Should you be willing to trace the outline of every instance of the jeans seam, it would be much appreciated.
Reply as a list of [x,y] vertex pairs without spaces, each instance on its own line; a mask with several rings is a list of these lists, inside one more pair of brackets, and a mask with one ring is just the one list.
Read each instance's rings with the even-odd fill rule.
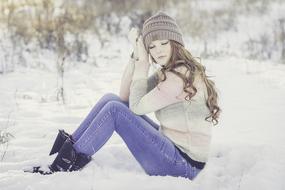
[[105,115],[100,121],[98,125],[95,130],[91,133],[91,135],[88,135],[88,138],[83,141],[83,143],[78,147],[82,148],[84,144],[85,146],[90,139],[90,136],[93,137],[91,136],[95,136],[93,134],[95,134],[101,127],[106,119],[110,117],[111,114],[112,116],[111,112],[106,112],[109,113]]
[[[107,114],[103,116],[99,122],[95,130],[89,135],[88,136],[81,145],[80,148],[84,147],[91,138],[91,137],[95,135],[92,135],[98,132],[97,131],[102,127],[104,122],[113,115],[114,124],[114,128],[115,127],[117,118],[119,114],[123,116],[126,119],[131,122],[131,124],[135,126],[142,135],[146,138],[151,140],[152,144],[153,145],[157,147],[161,155],[163,155],[165,160],[169,163],[174,164],[179,163],[175,160],[174,159],[174,163],[172,158],[171,160],[171,157],[164,153],[158,145],[158,143],[153,143],[156,142],[149,137],[144,131],[139,125],[137,121],[131,118],[124,112],[119,109],[116,109],[116,111],[112,111],[113,110],[107,111]],[[182,161],[183,162],[178,162],[180,163],[184,163],[185,173],[184,175],[187,177],[187,163]],[[167,142],[163,141],[162,146]],[[117,114],[115,115],[114,115],[111,113],[114,112]]]
[[185,172],[184,177],[188,178],[188,169],[187,165],[188,165],[186,161],[184,164],[184,166]]
[[[185,166],[186,160],[185,162],[184,158],[182,159],[184,160],[180,161],[175,160],[173,161],[170,156],[169,156],[163,152],[158,145],[158,143],[154,143],[154,141],[151,141],[153,145],[154,145],[158,148],[160,153],[166,158],[166,161],[172,164],[184,164]],[[119,113],[124,116],[124,117],[130,121],[131,121],[131,123],[135,125],[137,129],[139,129],[144,136],[145,138],[149,138],[138,126],[132,119],[128,118],[129,117],[125,114],[123,113],[125,112],[118,111],[118,113]],[[166,143],[164,140],[162,145],[164,145]],[[162,133],[161,135],[163,135]]]
[[135,124],[137,123],[135,122],[131,119],[125,114],[123,113],[125,112],[118,111],[117,113],[121,114],[123,116],[127,119],[133,124],[136,126],[136,128],[140,130],[140,131],[144,136],[144,137],[148,138],[148,136],[142,131],[144,130],[139,129],[141,128],[137,126],[139,125]]
[[[111,97],[106,98],[106,99],[103,106],[101,107],[104,107],[107,103],[111,101],[115,101],[122,102],[122,103],[126,101],[121,100],[119,97],[114,94],[111,94]],[[94,118],[90,118],[92,119],[87,120],[86,125],[88,125],[89,126],[92,122]],[[94,116],[96,117],[98,113]]]
[[[132,123],[136,128],[137,129],[139,130],[144,137],[149,139],[149,136],[144,133],[143,130],[141,130],[137,123],[138,122],[136,122],[132,119],[131,119],[123,112],[119,111],[116,113],[120,114]],[[154,143],[153,139],[152,141],[151,139],[152,145],[153,145],[157,147],[160,153],[160,154],[164,156],[164,158],[167,162],[172,164],[173,162],[168,155],[163,152],[158,145],[158,143]],[[165,142],[166,141],[162,142],[165,143]]]

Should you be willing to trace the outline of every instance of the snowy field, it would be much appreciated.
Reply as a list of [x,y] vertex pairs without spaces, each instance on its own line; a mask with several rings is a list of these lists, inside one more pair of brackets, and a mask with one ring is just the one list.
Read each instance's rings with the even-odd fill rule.
[[[114,134],[104,147],[95,154],[91,163],[80,172],[62,173],[57,173],[47,176],[37,174],[23,173],[22,168],[28,166],[52,161],[55,155],[49,158],[48,154],[58,129],[64,128],[67,132],[72,133],[103,94],[111,92],[118,94],[121,76],[126,60],[105,61],[99,68],[89,65],[81,65],[66,71],[65,85],[67,104],[63,105],[55,100],[57,78],[53,72],[21,68],[17,68],[15,72],[0,77],[0,129],[13,135],[8,144],[0,144],[0,190],[17,190],[56,189],[60,190],[81,189],[131,189],[159,189],[164,190],[168,189],[231,190],[250,190],[254,189],[263,190],[285,190],[285,184],[285,131],[284,127],[285,119],[284,115],[285,105],[285,65],[275,64],[267,62],[260,62],[234,58],[204,59],[203,64],[207,67],[208,75],[212,75],[219,90],[220,104],[223,111],[219,126],[214,128],[211,152],[208,163],[203,171],[192,181],[183,178],[147,176],[128,150],[126,146],[117,134]],[[154,114],[148,115],[155,120]]]

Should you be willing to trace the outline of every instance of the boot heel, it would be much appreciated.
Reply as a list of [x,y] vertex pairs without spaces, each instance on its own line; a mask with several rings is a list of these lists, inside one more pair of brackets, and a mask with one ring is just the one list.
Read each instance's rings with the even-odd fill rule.
[[47,166],[48,167],[38,166],[32,167],[32,168],[28,170],[23,170],[26,172],[34,173],[38,173],[43,175],[47,175],[51,174],[55,172],[67,172],[76,171],[81,169],[92,160],[91,156],[81,153],[77,152],[73,147],[73,143],[70,138],[67,138],[58,152],[58,153],[55,159],[52,164]]
[[59,151],[66,140],[67,138],[71,138],[71,135],[70,135],[63,130],[59,130],[59,131],[54,143],[50,152],[49,155],[52,155],[58,152]]

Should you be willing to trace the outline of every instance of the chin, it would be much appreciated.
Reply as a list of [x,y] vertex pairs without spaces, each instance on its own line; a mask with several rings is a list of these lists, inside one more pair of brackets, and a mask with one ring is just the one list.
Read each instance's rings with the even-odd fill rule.
[[167,64],[165,63],[160,61],[156,61],[156,65],[157,64],[161,66]]
[[166,65],[166,63],[157,63],[161,66]]
[[167,63],[167,62],[160,60],[158,61],[157,59],[155,64],[159,65],[160,66],[166,65]]

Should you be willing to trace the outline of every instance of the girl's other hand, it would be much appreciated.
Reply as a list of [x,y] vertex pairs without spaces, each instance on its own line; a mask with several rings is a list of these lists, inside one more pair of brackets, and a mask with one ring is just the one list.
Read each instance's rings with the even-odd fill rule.
[[141,62],[141,64],[145,64],[149,65],[148,54],[145,48],[142,38],[141,34],[138,38],[137,45],[137,50],[138,56],[136,62]]
[[134,49],[136,46],[136,42],[139,35],[139,31],[138,28],[133,28],[135,27],[131,28],[131,29],[128,34],[128,39],[132,45]]

